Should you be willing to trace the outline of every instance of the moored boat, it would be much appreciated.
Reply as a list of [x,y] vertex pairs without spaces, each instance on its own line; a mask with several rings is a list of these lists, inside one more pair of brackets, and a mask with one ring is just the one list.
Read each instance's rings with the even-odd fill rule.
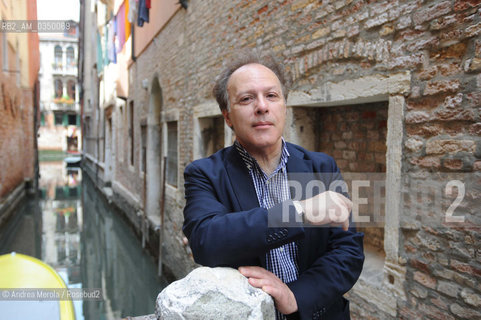
[[73,304],[71,299],[52,299],[48,297],[41,297],[51,293],[66,292],[67,288],[66,284],[57,272],[47,264],[33,257],[12,252],[11,254],[0,255],[0,319],[49,319],[72,320],[76,319]]

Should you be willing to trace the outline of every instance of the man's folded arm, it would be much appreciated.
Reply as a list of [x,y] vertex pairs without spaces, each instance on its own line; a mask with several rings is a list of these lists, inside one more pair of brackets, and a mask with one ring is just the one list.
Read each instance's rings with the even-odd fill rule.
[[[184,210],[184,223],[183,230],[188,239],[196,262],[203,265],[212,267],[219,266],[226,266],[237,267],[249,262],[254,258],[264,254],[269,250],[300,238],[304,235],[303,228],[283,228],[281,232],[276,232],[277,228],[268,228],[268,215],[276,215],[275,220],[279,220],[278,216],[282,215],[282,203],[268,210],[264,208],[258,207],[245,211],[231,212],[219,201],[211,182],[205,174],[192,163],[184,171],[186,202]],[[292,205],[291,214],[295,210]]]

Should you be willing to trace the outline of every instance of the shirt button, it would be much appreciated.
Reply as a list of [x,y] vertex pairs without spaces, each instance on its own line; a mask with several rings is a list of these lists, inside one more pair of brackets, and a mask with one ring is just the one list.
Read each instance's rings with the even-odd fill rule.
[[283,252],[284,251],[284,247],[280,247],[279,251],[280,249],[280,252]]

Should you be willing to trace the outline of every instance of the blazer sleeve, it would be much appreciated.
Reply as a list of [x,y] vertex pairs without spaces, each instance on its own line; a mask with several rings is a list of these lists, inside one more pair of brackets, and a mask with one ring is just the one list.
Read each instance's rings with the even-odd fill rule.
[[[295,281],[287,284],[295,296],[298,306],[297,316],[301,319],[306,319],[321,318],[325,316],[328,318],[339,318],[344,308],[344,300],[342,296],[353,287],[359,277],[362,270],[364,260],[363,245],[363,234],[356,231],[354,225],[351,220],[349,231],[345,231],[338,227],[330,227],[328,230],[328,239],[326,249],[319,253],[317,259],[305,270],[300,273],[299,278]],[[339,169],[331,157],[331,167],[330,183],[334,181],[343,181]],[[347,196],[349,195],[345,192],[340,192]]]
[[[211,267],[224,266],[236,267],[250,264],[260,256],[272,249],[296,240],[304,235],[303,227],[295,228],[268,228],[268,215],[282,216],[283,203],[268,210],[264,208],[258,207],[243,211],[232,211],[232,206],[228,203],[228,192],[222,189],[226,186],[225,177],[213,177],[214,173],[207,172],[193,162],[187,166],[184,173],[186,202],[184,209],[184,222],[183,231],[189,240],[195,261],[200,264]],[[294,206],[288,206],[290,216],[295,214]]]
[[338,306],[343,295],[350,290],[357,280],[361,272],[364,259],[362,248],[362,234],[356,232],[351,229],[346,232],[339,228],[330,228],[330,234],[328,248],[308,269],[301,273],[296,281],[287,284],[296,298],[300,319],[310,319],[315,318],[315,315],[321,316],[331,312],[331,307],[337,308],[336,312],[342,312],[342,306]]

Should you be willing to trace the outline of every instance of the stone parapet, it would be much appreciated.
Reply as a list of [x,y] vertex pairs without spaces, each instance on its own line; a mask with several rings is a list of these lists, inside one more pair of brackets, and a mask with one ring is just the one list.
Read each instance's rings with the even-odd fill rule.
[[252,287],[246,278],[236,270],[231,268],[215,268],[201,267],[194,270],[184,278],[169,285],[158,295],[156,305],[156,313],[159,319],[171,320],[176,319],[229,319],[234,320],[275,319],[275,309],[273,300],[269,295],[260,289]]

